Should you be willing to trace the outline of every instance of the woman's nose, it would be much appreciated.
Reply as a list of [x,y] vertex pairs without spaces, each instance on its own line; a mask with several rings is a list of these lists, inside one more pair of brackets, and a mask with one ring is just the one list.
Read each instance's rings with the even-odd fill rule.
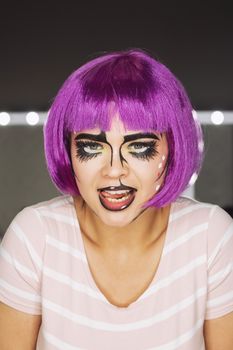
[[127,162],[125,161],[123,157],[121,157],[120,152],[115,152],[107,159],[102,171],[102,175],[114,178],[119,178],[120,176],[127,175],[129,170]]

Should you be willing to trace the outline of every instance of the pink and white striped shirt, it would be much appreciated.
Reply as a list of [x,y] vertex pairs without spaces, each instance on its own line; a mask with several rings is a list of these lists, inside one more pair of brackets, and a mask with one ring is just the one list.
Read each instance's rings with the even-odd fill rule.
[[18,310],[32,314],[42,314],[42,321],[37,343],[37,350],[72,350],[76,349],[107,350],[174,350],[204,350],[203,327],[204,320],[216,318],[233,311],[233,219],[219,206],[199,202],[186,197],[180,197],[172,204],[162,256],[155,276],[148,288],[138,299],[127,307],[123,308],[112,305],[98,288],[90,271],[72,197],[62,196],[23,209],[12,221],[2,241],[0,253],[0,301]]

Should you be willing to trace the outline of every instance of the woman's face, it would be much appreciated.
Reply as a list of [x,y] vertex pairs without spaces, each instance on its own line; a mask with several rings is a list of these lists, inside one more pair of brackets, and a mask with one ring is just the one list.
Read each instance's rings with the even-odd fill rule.
[[120,119],[116,115],[113,119],[110,131],[102,132],[99,128],[87,130],[72,134],[71,143],[71,157],[77,185],[81,195],[88,206],[106,225],[122,227],[130,223],[145,210],[142,206],[158,192],[163,182],[165,176],[166,164],[168,156],[168,147],[166,138],[164,134],[154,132],[132,131],[126,131]]

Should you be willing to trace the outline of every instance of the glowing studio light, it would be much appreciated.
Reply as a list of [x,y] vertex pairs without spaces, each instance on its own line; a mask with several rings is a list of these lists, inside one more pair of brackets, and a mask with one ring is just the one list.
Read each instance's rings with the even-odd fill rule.
[[198,177],[198,174],[196,173],[194,173],[191,178],[189,182],[190,187],[191,186],[194,185],[194,184],[196,181]]
[[211,115],[211,120],[213,124],[218,125],[222,124],[224,121],[224,114],[220,111],[214,111]]
[[204,141],[202,140],[201,139],[198,143],[198,148],[200,153],[202,153],[204,149]]
[[29,112],[28,114],[27,112],[26,119],[27,123],[30,125],[34,125],[38,124],[39,120],[39,114],[35,112]]
[[198,120],[198,116],[196,111],[194,110],[192,110],[192,115],[194,120]]
[[0,125],[5,126],[9,124],[11,119],[9,113],[5,112],[1,112],[0,115]]

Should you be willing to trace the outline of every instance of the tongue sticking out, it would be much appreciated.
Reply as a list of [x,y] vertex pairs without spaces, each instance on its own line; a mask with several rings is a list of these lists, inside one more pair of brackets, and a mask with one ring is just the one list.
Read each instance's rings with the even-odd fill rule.
[[131,191],[113,191],[113,193],[105,191],[100,191],[99,196],[100,201],[104,208],[109,210],[116,211],[122,210],[127,208],[133,201],[135,197],[135,191],[133,190]]

